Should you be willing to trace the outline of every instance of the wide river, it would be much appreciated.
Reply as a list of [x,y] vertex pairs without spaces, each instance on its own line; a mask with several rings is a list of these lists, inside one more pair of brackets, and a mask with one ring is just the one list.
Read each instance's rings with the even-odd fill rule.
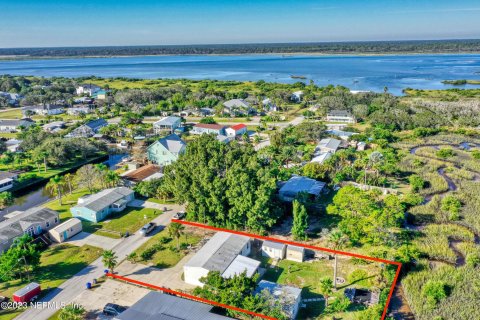
[[[84,76],[146,78],[150,79],[161,78],[210,79],[248,81],[263,80],[273,82],[292,83],[300,80],[291,78],[292,75],[306,77],[305,81],[314,80],[317,85],[343,85],[355,90],[383,91],[386,86],[393,94],[401,94],[406,87],[422,89],[441,89],[454,87],[440,83],[444,80],[457,79],[473,79],[480,80],[480,55],[454,54],[456,55],[396,55],[374,56],[323,56],[301,55],[286,56],[278,55],[240,55],[218,56],[193,55],[173,56],[146,56],[103,58],[84,58],[0,61],[0,74],[23,75],[77,77]],[[465,89],[476,86],[460,86]]]

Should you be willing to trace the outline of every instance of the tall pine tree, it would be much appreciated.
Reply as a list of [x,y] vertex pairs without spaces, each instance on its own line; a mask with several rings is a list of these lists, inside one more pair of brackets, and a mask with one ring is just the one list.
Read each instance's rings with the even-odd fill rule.
[[308,216],[307,211],[304,205],[297,200],[293,200],[293,225],[291,231],[293,236],[295,240],[305,240],[308,238],[306,233],[308,226]]

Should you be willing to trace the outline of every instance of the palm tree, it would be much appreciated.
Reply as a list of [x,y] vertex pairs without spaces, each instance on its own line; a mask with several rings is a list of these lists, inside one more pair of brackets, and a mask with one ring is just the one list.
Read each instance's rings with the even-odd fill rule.
[[85,308],[79,305],[73,304],[65,306],[62,310],[61,308],[61,310],[58,317],[60,320],[83,320],[86,312]]
[[120,181],[121,180],[119,175],[114,171],[107,171],[104,177],[106,183],[108,187],[114,187],[118,185]]
[[52,196],[56,196],[59,200],[59,204],[62,205],[62,192],[65,185],[65,182],[62,176],[60,176],[56,175],[50,179],[45,188]]
[[383,154],[377,151],[375,151],[370,154],[368,162],[370,167],[374,169],[376,173],[376,178],[378,182],[379,170],[380,172],[379,167],[383,164],[384,160]]
[[73,185],[75,177],[73,174],[69,173],[68,173],[64,175],[64,180],[67,185],[68,185],[70,195],[73,191]]
[[107,250],[103,252],[102,257],[102,261],[105,267],[109,269],[110,270],[110,274],[114,272],[114,268],[116,267],[118,262],[117,261],[118,258],[112,250]]
[[332,287],[333,289],[333,283],[331,278],[325,277],[320,280],[320,284],[319,288],[322,295],[324,296],[325,300],[325,307],[328,307],[328,300],[329,296],[333,293]]
[[177,240],[177,251],[179,248],[179,240],[182,234],[183,234],[184,226],[178,223],[171,223],[168,227],[168,232],[171,237]]
[[[328,240],[332,249],[336,250],[340,250],[345,244],[347,240],[347,239],[343,232],[339,230],[333,230],[330,234]],[[336,252],[334,255],[334,267],[333,286],[336,290],[337,289],[336,285],[337,279],[338,259],[338,255]]]

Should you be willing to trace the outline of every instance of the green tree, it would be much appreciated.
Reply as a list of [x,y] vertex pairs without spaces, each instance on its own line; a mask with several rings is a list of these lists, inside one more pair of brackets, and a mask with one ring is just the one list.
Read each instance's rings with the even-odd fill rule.
[[0,210],[2,210],[11,205],[14,203],[14,198],[11,192],[5,191],[0,193]]
[[293,225],[291,231],[292,235],[295,240],[307,240],[308,238],[307,234],[308,222],[308,216],[307,211],[304,205],[297,200],[293,200]]
[[413,192],[417,192],[424,188],[425,184],[425,182],[423,178],[418,175],[411,175],[408,179]]
[[110,270],[110,274],[114,272],[114,268],[116,267],[118,263],[117,260],[118,258],[112,250],[107,250],[103,252],[102,257],[102,262],[106,268]]
[[40,262],[40,252],[36,244],[33,243],[30,235],[26,234],[14,240],[14,241],[10,248],[0,256],[0,279],[3,281],[8,281],[16,279],[19,275],[21,279],[25,273],[29,278],[29,274],[39,266]]
[[169,235],[174,239],[176,239],[177,245],[177,250],[179,249],[180,245],[179,241],[181,236],[184,234],[184,230],[185,228],[182,224],[173,222],[168,226],[167,230]]
[[331,278],[327,277],[321,279],[319,285],[319,289],[320,293],[324,296],[325,302],[325,307],[328,307],[328,298],[332,295],[334,286]]
[[57,176],[52,177],[49,181],[45,187],[47,191],[48,192],[52,195],[58,197],[59,203],[62,206],[62,202],[63,190],[65,186],[65,182],[62,176],[55,175]]
[[215,124],[217,123],[213,117],[205,117],[200,120],[200,123],[205,124]]
[[85,308],[79,305],[74,304],[70,304],[61,309],[61,310],[58,316],[59,320],[80,320],[84,319],[86,312]]

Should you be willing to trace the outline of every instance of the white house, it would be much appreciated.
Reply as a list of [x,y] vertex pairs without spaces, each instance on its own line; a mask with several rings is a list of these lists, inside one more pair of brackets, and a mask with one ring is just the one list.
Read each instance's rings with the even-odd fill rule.
[[285,259],[293,261],[298,262],[303,262],[305,254],[305,248],[298,246],[288,245],[287,247]]
[[250,238],[225,232],[218,232],[183,266],[184,274],[184,280],[186,283],[198,286],[203,286],[199,279],[205,277],[211,271],[218,271],[223,277],[227,278],[239,273],[246,272],[247,276],[251,277],[257,272],[261,262],[247,257],[251,251],[251,243]]
[[345,110],[332,110],[328,112],[326,117],[326,121],[331,122],[352,123],[356,123],[356,119],[355,118],[349,111]]
[[275,259],[284,259],[286,254],[286,245],[282,243],[271,241],[264,241],[261,248],[262,252],[262,256],[263,256]]
[[290,98],[293,101],[298,103],[301,102],[304,94],[303,91],[295,91],[297,92],[293,92]]
[[191,131],[189,132],[192,134],[208,134],[225,135],[226,126],[217,124],[208,124],[198,123],[193,126]]
[[82,221],[77,218],[72,218],[60,224],[49,230],[49,234],[50,238],[56,242],[61,243],[67,240],[82,231]]
[[5,120],[0,120],[0,132],[16,132],[20,130],[22,128],[27,128],[35,124],[34,120],[28,119],[23,119],[17,120],[11,119],[7,119]]
[[93,106],[89,105],[76,105],[66,109],[66,113],[70,115],[78,115],[82,113],[87,114],[91,113],[93,109]]
[[42,105],[30,106],[26,106],[22,108],[22,113],[25,117],[29,115],[29,113],[41,115],[45,116],[50,115],[56,115],[64,113],[64,106],[60,105],[48,104],[44,104]]
[[78,86],[76,89],[76,93],[77,95],[81,95],[85,94],[89,96],[91,96],[101,90],[101,87],[98,86],[93,84],[85,84]]
[[24,140],[10,139],[5,142],[8,151],[13,152],[20,152],[21,150],[21,144],[23,141]]
[[158,134],[164,131],[167,131],[171,133],[174,133],[175,129],[179,128],[181,125],[181,118],[179,117],[172,116],[168,116],[161,119],[153,124],[154,131],[157,135]]
[[232,126],[225,129],[225,130],[227,137],[234,137],[242,135],[247,132],[247,126],[244,124],[239,124]]
[[2,192],[8,190],[12,188],[15,180],[18,178],[18,174],[5,171],[0,171],[0,192]]

